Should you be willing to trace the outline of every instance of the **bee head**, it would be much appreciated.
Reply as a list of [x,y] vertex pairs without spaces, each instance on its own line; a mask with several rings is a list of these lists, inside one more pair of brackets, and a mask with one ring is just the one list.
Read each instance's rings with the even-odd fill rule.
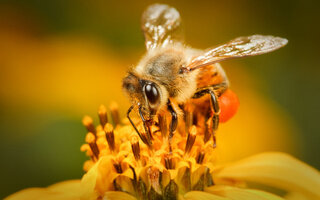
[[153,118],[153,117],[157,112],[159,109],[161,105],[162,100],[161,87],[157,84],[156,83],[149,80],[147,80],[139,79],[138,77],[131,73],[129,73],[123,80],[123,85],[122,85],[124,90],[129,96],[133,104],[142,106],[142,111],[145,117],[149,118]]

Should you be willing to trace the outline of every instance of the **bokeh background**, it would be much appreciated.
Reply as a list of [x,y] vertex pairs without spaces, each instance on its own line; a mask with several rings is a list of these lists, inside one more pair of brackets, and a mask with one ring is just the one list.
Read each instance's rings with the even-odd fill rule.
[[[24,1],[0,0],[0,145],[0,198],[26,187],[45,186],[67,179],[80,179],[83,173],[82,164],[86,157],[79,150],[86,132],[81,123],[83,115],[88,114],[95,116],[100,103],[108,105],[113,99],[118,102],[123,117],[129,103],[121,90],[121,80],[127,68],[137,63],[144,51],[144,42],[140,28],[140,16],[145,7],[156,1],[116,1],[58,0],[52,1],[32,0]],[[207,48],[240,36],[259,33],[281,36],[289,39],[289,43],[285,48],[269,54],[255,57],[224,62],[223,65],[228,74],[234,91],[239,95],[241,105],[238,115],[228,123],[221,126],[218,137],[218,143],[222,150],[222,160],[229,161],[259,152],[270,150],[278,150],[290,153],[320,170],[320,135],[319,131],[320,101],[320,65],[319,56],[320,36],[318,2],[309,0],[283,0],[257,1],[253,0],[203,1],[157,1],[171,4],[178,9],[183,19],[186,42],[196,48]]]

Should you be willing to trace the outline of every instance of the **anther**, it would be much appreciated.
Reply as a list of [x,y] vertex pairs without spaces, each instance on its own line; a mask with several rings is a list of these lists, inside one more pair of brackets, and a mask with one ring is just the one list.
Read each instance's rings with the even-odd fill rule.
[[106,123],[108,123],[107,109],[106,108],[104,105],[101,105],[99,108],[98,113],[101,126],[104,127]]
[[96,141],[95,135],[93,133],[89,132],[86,136],[86,141],[89,145],[92,152],[95,158],[98,160],[99,156],[99,149],[95,141]]
[[110,150],[113,151],[115,150],[115,142],[114,135],[113,126],[111,124],[107,123],[104,128],[106,139],[108,143],[109,147]]
[[119,111],[118,104],[114,102],[113,101],[110,105],[110,109],[112,118],[113,121],[115,126],[118,126],[116,125],[120,124],[120,120]]
[[185,148],[185,152],[186,154],[190,152],[192,148],[196,138],[196,135],[197,131],[196,126],[193,125],[189,130],[189,134],[188,135],[186,144]]
[[165,165],[166,169],[174,169],[175,167],[172,157],[173,156],[169,153],[167,154],[165,154],[164,157]]
[[193,120],[193,113],[191,104],[187,104],[185,107],[185,130],[190,130],[188,129],[192,126]]
[[82,121],[83,125],[85,126],[88,131],[89,132],[94,133],[92,134],[96,135],[96,130],[93,124],[93,121],[91,117],[89,116],[84,116],[83,120]]
[[131,139],[131,143],[132,151],[136,161],[138,161],[140,158],[140,150],[139,141],[137,136],[133,136]]
[[160,173],[158,169],[154,167],[150,167],[147,169],[147,173],[148,179],[150,183],[152,188],[159,194],[161,194],[162,190],[161,192],[160,179]]
[[198,164],[202,164],[205,156],[205,151],[204,150],[200,150],[197,155],[196,160],[196,161]]
[[167,133],[168,129],[167,126],[167,122],[165,114],[161,115],[162,114],[158,115],[159,125],[159,126],[161,133],[162,137],[165,138],[167,137]]
[[137,176],[135,170],[135,168],[130,165],[129,166],[133,174],[133,179],[136,183],[137,179]]
[[113,165],[114,167],[118,174],[119,172],[119,174],[123,173],[123,171],[120,163],[114,163]]

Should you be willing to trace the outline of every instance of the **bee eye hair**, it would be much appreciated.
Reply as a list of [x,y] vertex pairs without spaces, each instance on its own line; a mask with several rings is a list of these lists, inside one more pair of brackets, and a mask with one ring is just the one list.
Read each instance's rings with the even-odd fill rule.
[[125,83],[124,82],[123,87],[130,92],[134,92],[135,91],[135,87],[130,83]]
[[137,79],[134,75],[130,74],[128,75],[123,79],[122,86],[124,89],[131,93],[136,92],[137,88],[137,87],[139,84]]
[[158,90],[154,84],[152,83],[146,83],[144,87],[144,91],[148,101],[150,105],[154,105],[158,104],[158,103],[160,99],[160,95]]

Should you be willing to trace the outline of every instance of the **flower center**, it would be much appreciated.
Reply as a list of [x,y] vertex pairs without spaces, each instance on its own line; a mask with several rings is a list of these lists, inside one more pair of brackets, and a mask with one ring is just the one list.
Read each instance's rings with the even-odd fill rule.
[[[153,123],[148,124],[147,133],[138,118],[135,121],[142,136],[139,137],[126,119],[120,125],[119,111],[115,103],[110,106],[113,125],[109,122],[106,106],[100,106],[98,113],[100,124],[94,127],[92,118],[88,116],[84,116],[83,123],[88,132],[86,136],[86,144],[82,145],[81,151],[85,151],[90,158],[84,165],[84,171],[97,170],[93,167],[97,165],[99,181],[97,181],[95,188],[101,197],[103,197],[103,193],[110,190],[117,190],[129,193],[139,199],[156,199],[156,197],[170,197],[170,199],[177,199],[179,194],[183,194],[192,190],[202,190],[206,187],[213,185],[212,172],[212,163],[215,159],[213,151],[216,145],[216,140],[211,127],[213,122],[200,115],[195,115],[192,109],[184,109],[184,119],[179,121],[179,125],[171,138],[168,133],[168,121],[171,118],[166,113],[158,116]],[[148,137],[151,142],[146,142]]]

